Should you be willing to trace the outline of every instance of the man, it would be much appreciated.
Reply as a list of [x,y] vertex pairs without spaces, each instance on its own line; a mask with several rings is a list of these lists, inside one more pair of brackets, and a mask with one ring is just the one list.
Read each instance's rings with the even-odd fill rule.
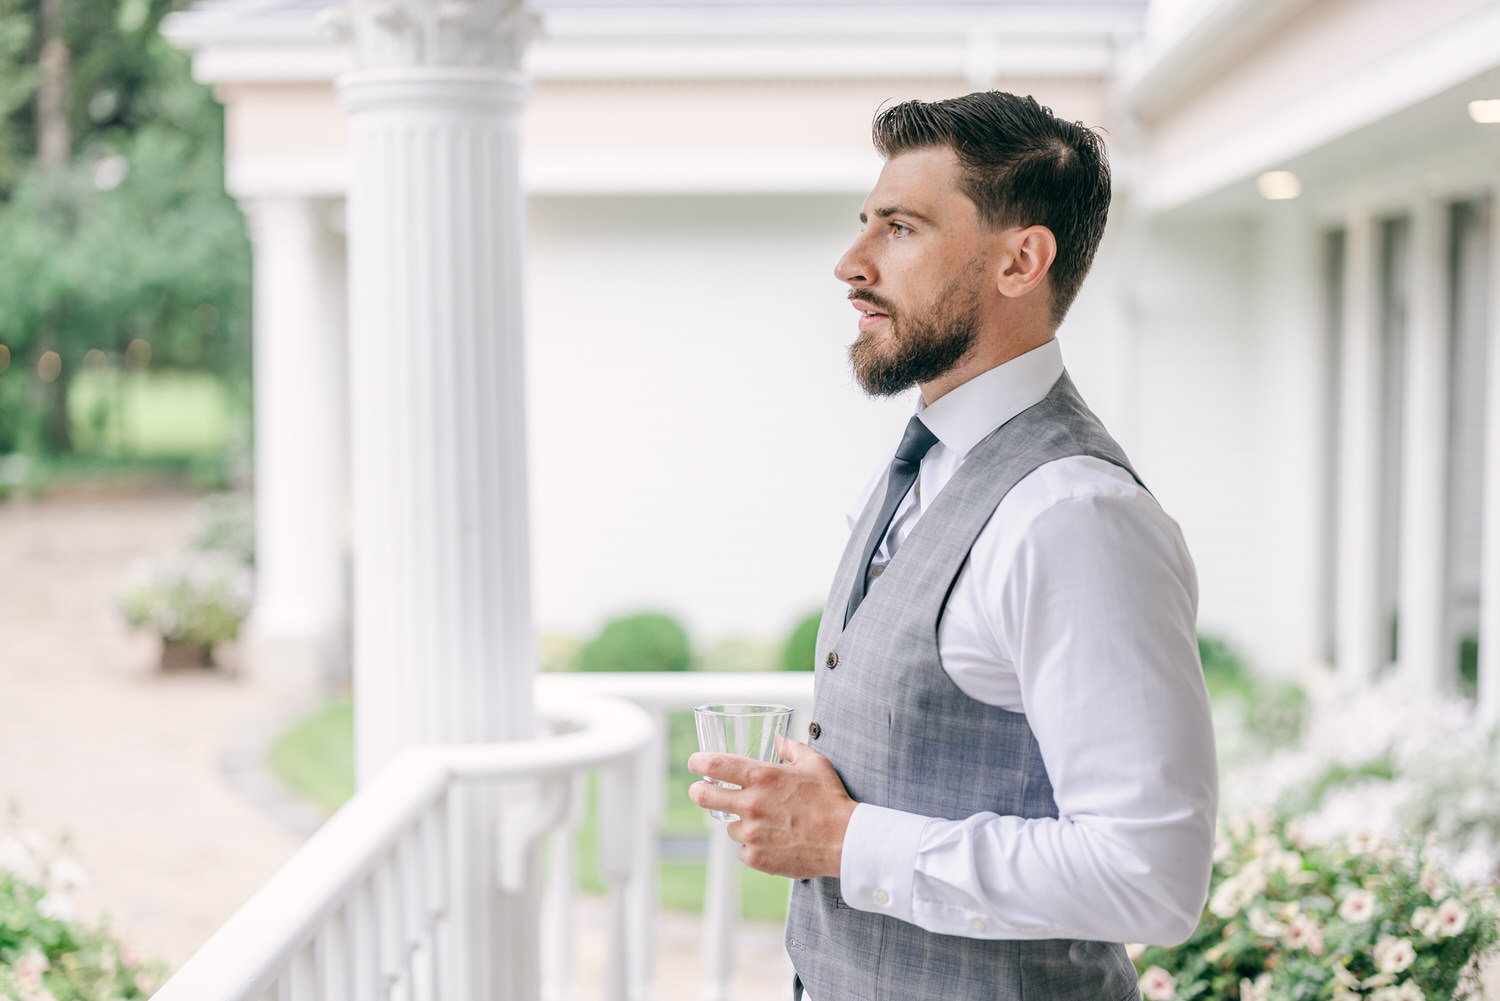
[[892,106],[875,118],[874,143],[887,162],[860,216],[866,227],[835,268],[860,316],[850,357],[858,382],[873,395],[920,387],[918,409],[887,472],[869,490],[831,590],[818,637],[814,718],[807,743],[787,742],[784,765],[700,752],[688,762],[693,772],[743,786],[738,791],[696,782],[690,793],[699,805],[740,815],[727,829],[749,866],[795,878],[786,945],[811,1000],[1119,1001],[1140,996],[1122,941],[1174,944],[1192,934],[1207,893],[1217,793],[1213,737],[1195,639],[1196,577],[1182,538],[1067,379],[1054,334],[1090,266],[1107,218],[1110,177],[1101,142],[1087,127],[1059,120],[1032,99],[994,92]]

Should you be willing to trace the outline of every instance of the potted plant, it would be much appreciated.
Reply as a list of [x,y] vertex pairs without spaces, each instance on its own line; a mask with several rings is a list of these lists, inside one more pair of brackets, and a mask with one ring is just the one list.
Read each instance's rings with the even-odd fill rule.
[[161,664],[163,669],[213,665],[213,646],[236,638],[251,605],[251,573],[238,559],[224,551],[191,552],[171,559],[140,564],[118,597],[119,608],[129,627],[153,629],[163,640]]

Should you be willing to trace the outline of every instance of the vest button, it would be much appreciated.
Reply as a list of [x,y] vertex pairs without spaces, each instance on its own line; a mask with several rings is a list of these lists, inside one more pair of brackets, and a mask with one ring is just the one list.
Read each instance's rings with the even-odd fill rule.
[[821,736],[822,729],[819,723],[813,720],[808,727],[808,733],[811,739],[816,740]]
[[837,667],[839,660],[838,656],[836,652],[828,652],[825,662],[828,669],[833,669]]

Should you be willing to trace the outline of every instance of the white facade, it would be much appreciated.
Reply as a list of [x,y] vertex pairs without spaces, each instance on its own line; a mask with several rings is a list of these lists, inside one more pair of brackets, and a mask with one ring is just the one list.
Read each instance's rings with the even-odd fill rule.
[[[1500,95],[1500,4],[1478,0],[1188,0],[1150,7],[993,5],[770,8],[724,4],[630,9],[543,4],[545,33],[526,58],[534,90],[521,125],[521,175],[526,192],[525,343],[535,621],[540,630],[588,635],[608,616],[652,607],[680,614],[700,640],[739,633],[775,641],[820,600],[844,538],[843,512],[898,433],[911,400],[866,401],[852,385],[842,353],[854,330],[831,266],[854,232],[858,204],[879,166],[868,146],[868,119],[883,102],[996,86],[1035,93],[1062,114],[1106,126],[1117,178],[1116,207],[1098,264],[1061,335],[1070,370],[1186,535],[1200,567],[1202,630],[1225,637],[1270,671],[1335,660],[1349,679],[1373,676],[1394,658],[1429,687],[1454,688],[1461,640],[1500,631],[1500,552],[1494,433],[1496,290],[1492,191],[1500,180],[1500,127],[1471,121],[1467,101]],[[350,58],[304,11],[269,9],[250,22],[234,0],[198,6],[171,28],[229,107],[229,183],[242,197],[291,192],[338,200],[347,182],[347,128],[329,83]],[[1301,197],[1268,202],[1254,188],[1263,170],[1295,172]],[[1479,658],[1500,673],[1500,642],[1487,643]]]

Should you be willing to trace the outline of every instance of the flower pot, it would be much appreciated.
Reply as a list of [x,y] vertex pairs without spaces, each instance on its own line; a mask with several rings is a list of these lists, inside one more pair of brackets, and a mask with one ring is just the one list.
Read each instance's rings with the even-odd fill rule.
[[194,644],[163,636],[160,668],[165,671],[210,668],[214,666],[211,646]]

